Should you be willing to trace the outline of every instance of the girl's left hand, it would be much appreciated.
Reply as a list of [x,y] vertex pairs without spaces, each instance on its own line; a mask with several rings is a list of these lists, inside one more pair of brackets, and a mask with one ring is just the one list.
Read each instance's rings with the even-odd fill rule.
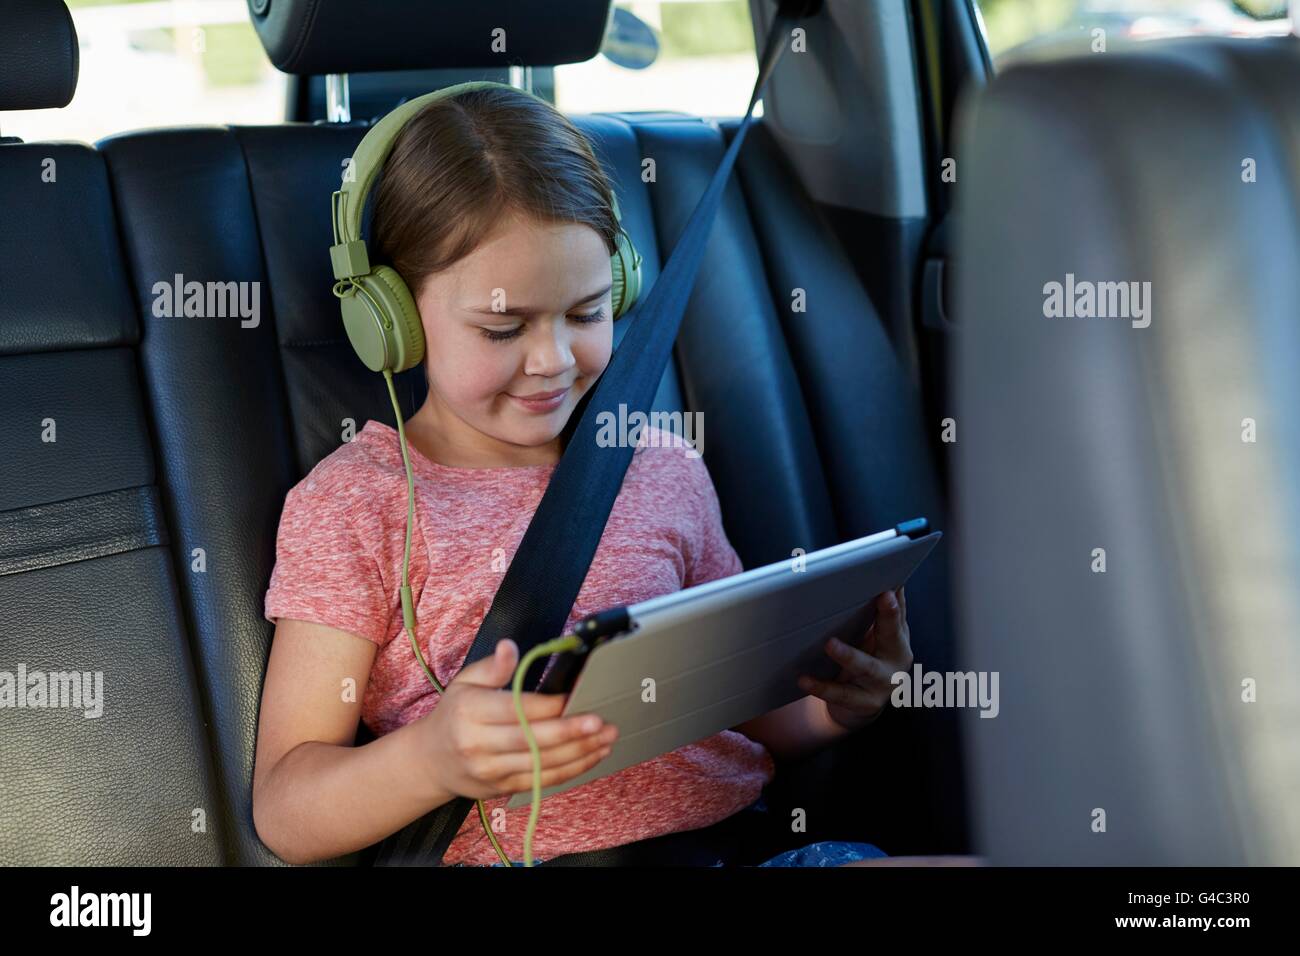
[[822,681],[803,674],[799,679],[799,686],[807,692],[826,701],[828,714],[834,722],[851,731],[864,727],[879,716],[893,691],[892,677],[896,672],[909,670],[913,663],[906,613],[905,587],[894,591],[887,591],[877,597],[875,620],[864,636],[861,649],[831,637],[826,646],[827,653],[842,666],[834,681]]

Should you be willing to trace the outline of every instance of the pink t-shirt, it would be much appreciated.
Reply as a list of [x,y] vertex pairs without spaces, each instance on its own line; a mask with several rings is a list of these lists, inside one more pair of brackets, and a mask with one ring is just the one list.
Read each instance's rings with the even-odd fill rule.
[[[279,526],[276,562],[264,604],[267,620],[287,617],[330,625],[376,643],[378,649],[361,706],[362,721],[379,737],[432,711],[439,696],[416,661],[403,625],[399,598],[407,508],[407,485],[396,429],[370,419],[358,434],[323,460],[288,493]],[[416,637],[439,682],[446,686],[460,668],[556,465],[471,469],[442,466],[409,447],[416,499],[409,577],[417,616]],[[616,605],[629,604],[740,572],[743,567],[724,533],[716,493],[704,462],[663,432],[647,424],[565,629],[590,613]],[[534,857],[542,859],[617,845],[716,823],[754,802],[776,769],[764,746],[728,729],[713,736],[543,800],[533,846]],[[499,861],[475,810],[468,815],[445,855],[444,863],[488,864]],[[522,860],[528,806],[505,810],[506,826],[496,837],[512,860]],[[508,797],[485,801],[489,821]]]

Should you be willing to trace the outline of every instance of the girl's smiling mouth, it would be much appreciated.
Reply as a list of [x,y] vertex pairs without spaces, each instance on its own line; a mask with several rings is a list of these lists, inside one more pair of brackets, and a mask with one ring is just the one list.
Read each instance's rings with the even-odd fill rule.
[[572,386],[548,392],[538,392],[526,397],[517,396],[510,393],[506,393],[527,411],[541,413],[552,411],[560,406],[569,392]]

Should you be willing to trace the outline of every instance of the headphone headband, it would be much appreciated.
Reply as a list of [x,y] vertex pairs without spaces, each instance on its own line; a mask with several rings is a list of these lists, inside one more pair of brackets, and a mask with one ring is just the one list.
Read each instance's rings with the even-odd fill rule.
[[[424,94],[400,105],[381,118],[366,134],[352,155],[351,171],[355,174],[343,182],[341,189],[333,194],[332,214],[335,242],[332,255],[335,259],[335,279],[349,278],[369,272],[369,266],[363,244],[359,249],[361,223],[366,200],[378,174],[406,123],[429,103],[475,89],[498,88],[527,92],[495,81],[469,81]],[[340,265],[350,270],[340,275]],[[341,250],[336,257],[334,249]]]

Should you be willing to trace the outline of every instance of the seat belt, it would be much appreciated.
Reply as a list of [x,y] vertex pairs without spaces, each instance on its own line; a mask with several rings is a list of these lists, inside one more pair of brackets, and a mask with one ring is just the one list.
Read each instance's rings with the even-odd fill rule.
[[[764,45],[757,78],[746,113],[715,173],[647,297],[633,310],[631,325],[600,378],[575,409],[568,442],[462,667],[492,654],[499,639],[512,638],[518,645],[521,659],[532,647],[561,635],[591,563],[636,447],[635,435],[623,443],[604,447],[596,441],[602,414],[618,415],[619,404],[626,406],[627,421],[650,408],[667,365],[717,210],[762,90],[788,44],[792,24],[820,8],[820,0],[781,0]],[[457,797],[381,841],[373,863],[377,866],[437,866],[474,804],[470,798]],[[536,660],[525,677],[526,687],[536,687],[549,658]]]

